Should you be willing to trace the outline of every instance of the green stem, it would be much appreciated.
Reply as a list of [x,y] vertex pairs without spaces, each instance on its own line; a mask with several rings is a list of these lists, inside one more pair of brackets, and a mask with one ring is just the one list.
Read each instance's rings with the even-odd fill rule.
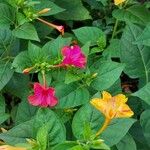
[[119,22],[116,18],[116,20],[113,31],[112,35],[111,40],[115,37],[118,25],[118,21]]

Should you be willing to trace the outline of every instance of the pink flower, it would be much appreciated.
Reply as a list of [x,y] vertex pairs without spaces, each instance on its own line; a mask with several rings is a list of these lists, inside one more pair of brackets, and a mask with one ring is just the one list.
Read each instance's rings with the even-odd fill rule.
[[46,107],[50,106],[51,107],[55,106],[58,102],[57,98],[55,96],[55,89],[51,87],[45,87],[41,85],[38,83],[34,83],[34,95],[32,95],[28,96],[29,103],[32,105],[37,106]]
[[64,46],[62,49],[62,54],[64,58],[63,59],[62,63],[59,65],[57,66],[69,66],[67,65],[74,66],[80,68],[85,68],[86,62],[86,57],[81,50],[81,48],[77,45],[73,45],[75,46]]

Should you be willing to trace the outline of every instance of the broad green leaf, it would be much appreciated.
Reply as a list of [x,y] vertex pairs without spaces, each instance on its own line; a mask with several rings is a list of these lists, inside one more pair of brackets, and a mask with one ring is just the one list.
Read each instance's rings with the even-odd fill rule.
[[126,9],[118,9],[113,12],[113,16],[117,19],[121,21],[123,21],[130,22],[138,24],[145,25],[149,22],[150,22],[150,16],[149,18],[150,13],[149,10],[144,7],[145,6],[140,4],[138,5],[134,5]]
[[38,46],[30,42],[29,41],[28,48],[28,53],[29,57],[31,60],[33,64],[39,63],[46,62],[49,57],[47,53],[46,52],[42,50],[43,49]]
[[1,124],[9,118],[9,115],[5,113],[5,100],[3,96],[1,94],[0,97],[0,124]]
[[1,61],[0,66],[0,90],[8,83],[12,76],[14,71],[11,69],[11,63],[7,62],[6,63]]
[[144,135],[147,141],[147,143],[150,147],[150,118],[149,120],[150,116],[150,110],[145,110],[142,114],[140,118],[140,121]]
[[138,36],[135,43],[138,44],[147,45],[145,46],[150,46],[150,24],[148,24],[145,28],[141,34],[141,35]]
[[88,42],[84,44],[82,48],[83,53],[87,56],[89,55],[90,48],[91,42]]
[[1,28],[0,31],[0,52],[1,58],[4,54],[4,53],[8,55],[7,52],[8,54],[10,50],[13,42],[14,40],[14,36],[13,38],[11,30],[6,28],[5,30],[5,28]]
[[67,84],[77,81],[81,79],[81,77],[74,73],[68,71],[66,74],[65,79],[65,84]]
[[111,39],[110,45],[104,50],[103,55],[105,57],[114,57],[112,58],[120,57],[120,40],[118,39],[113,39],[112,41]]
[[134,140],[130,134],[128,134],[123,137],[123,138],[116,146],[118,150],[130,150],[128,149],[134,150],[138,150],[136,148],[136,144]]
[[146,85],[136,92],[131,95],[136,96],[140,98],[145,102],[150,105],[150,98],[149,100],[150,94],[150,82],[146,84]]
[[30,40],[40,41],[39,40],[36,29],[35,28],[32,24],[28,23],[24,23],[24,24],[20,26],[13,30],[13,35],[18,38]]
[[26,139],[35,138],[33,134],[34,134],[33,131],[33,124],[34,120],[31,120],[20,124],[19,125],[14,127],[8,131],[4,133],[1,133],[0,135],[0,139],[4,140],[7,144],[11,144],[12,145],[20,143],[25,143],[26,141]]
[[1,11],[0,16],[0,27],[1,27],[5,28],[11,24],[14,24],[15,14],[15,12],[13,8],[8,5],[4,4],[5,3],[0,3],[0,13]]
[[105,37],[105,36],[104,32],[100,29],[96,27],[80,27],[82,28],[74,29],[73,31],[78,40],[83,44],[88,43],[86,42],[91,42],[91,46],[99,44],[97,43],[99,39],[99,38],[103,36]]
[[8,83],[5,88],[5,90],[15,96],[19,97],[21,99],[29,94],[29,89],[30,91],[29,87],[30,89],[29,82],[29,76],[22,74],[18,73],[14,73],[11,79]]
[[89,101],[89,94],[88,90],[84,87],[79,86],[81,85],[72,84],[66,85],[62,83],[62,84],[59,85],[55,87],[56,89],[56,94],[59,100],[59,102],[57,106],[57,108],[69,108],[74,107],[85,104],[86,103]]
[[7,144],[12,144],[12,145],[20,143],[25,143],[26,141],[26,139],[36,139],[36,136],[38,132],[39,128],[41,128],[41,126],[43,126],[47,124],[48,128],[48,145],[51,147],[59,143],[64,142],[66,137],[65,128],[64,126],[54,112],[49,109],[40,109],[34,118],[26,122],[20,124],[14,127],[8,131],[0,134],[0,139],[4,140]]
[[29,104],[27,97],[27,94],[26,97],[22,99],[22,101],[19,105],[17,109],[15,120],[15,124],[17,125],[24,122],[31,120],[35,115],[37,110],[37,107],[35,107]]
[[121,40],[121,62],[126,64],[125,70],[124,70],[126,74],[130,76],[132,78],[138,78],[143,79],[143,84],[147,83],[149,82],[149,78],[150,60],[150,52],[148,47],[144,47],[144,46],[138,44],[138,45],[133,44],[137,39],[138,35],[142,34],[141,33],[141,29],[137,26],[130,23],[130,24],[127,25],[123,33]]
[[32,67],[33,64],[32,63],[31,59],[29,58],[28,51],[22,51],[24,52],[20,52],[15,58],[12,64],[12,66],[15,70],[16,72],[21,73],[22,73],[24,69],[31,67]]
[[105,140],[105,143],[109,145],[110,146],[112,146],[118,143],[127,133],[133,124],[136,120],[131,118],[120,118],[116,119],[112,120],[112,121],[106,130],[102,133],[101,138]]
[[97,61],[96,63],[91,66],[92,71],[95,73],[97,73],[97,76],[96,77],[91,84],[91,86],[97,90],[101,91],[107,89],[115,83],[119,78],[124,68],[124,64],[118,63],[111,61]]
[[[89,123],[90,126],[92,130],[93,134],[97,134],[95,133],[101,128],[104,121],[104,118],[102,114],[92,106],[90,105],[85,105],[75,114],[72,125],[73,132],[76,138],[79,139],[85,139],[84,136],[86,136],[82,133],[84,133],[85,124]],[[110,146],[112,146],[118,143],[126,134],[132,125],[135,121],[134,119],[130,119],[126,118],[124,119],[118,118],[120,119],[114,119],[102,133],[100,136],[101,139],[104,139],[105,143],[109,145]]]
[[48,123],[39,128],[39,130],[38,130],[36,138],[38,146],[40,147],[40,150],[46,150],[48,138],[48,134],[49,124]]
[[62,8],[63,8],[66,10],[60,14],[56,15],[57,20],[58,19],[65,20],[78,20],[76,21],[82,20],[91,19],[91,16],[90,16],[88,11],[83,5],[81,0],[75,0],[77,1],[71,0],[63,0],[59,1],[55,1],[56,4]]
[[59,149],[64,150],[68,150],[73,147],[79,144],[76,143],[78,142],[72,141],[66,141],[62,143],[57,145],[53,148],[51,149],[54,150],[61,150]]
[[39,110],[36,115],[34,124],[34,128],[35,128],[39,129],[41,126],[45,125],[47,126],[48,124],[48,145],[51,147],[55,146],[56,144],[64,142],[66,138],[66,133],[65,128],[60,119],[53,111],[47,108],[43,109],[39,109]]
[[47,43],[43,46],[42,50],[45,51],[48,55],[49,53],[49,55],[52,59],[57,58],[61,58],[61,49],[65,46],[70,45],[71,41],[71,38],[62,38],[60,35],[58,38]]
[[56,14],[64,11],[65,9],[62,8],[58,6],[54,3],[50,1],[46,0],[40,0],[40,4],[36,5],[35,4],[35,9],[38,11],[40,11],[46,8],[50,8],[50,10],[46,13],[41,15],[43,16],[47,16]]
[[105,143],[101,142],[96,142],[99,140],[94,140],[91,145],[90,148],[94,149],[103,150],[110,150],[110,149]]

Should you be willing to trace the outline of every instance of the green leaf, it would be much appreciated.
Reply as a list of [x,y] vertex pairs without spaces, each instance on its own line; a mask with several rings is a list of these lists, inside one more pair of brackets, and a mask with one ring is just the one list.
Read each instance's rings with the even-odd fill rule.
[[43,50],[43,49],[36,45],[30,42],[29,41],[28,48],[28,53],[29,57],[32,62],[32,64],[40,63],[45,62],[47,61],[49,57],[47,53],[44,51]]
[[148,46],[150,46],[150,24],[148,24],[145,28],[141,34],[141,35],[138,36],[136,40],[135,44],[140,44]]
[[12,66],[15,70],[16,72],[21,73],[22,73],[24,69],[31,67],[33,65],[31,59],[29,58],[28,51],[22,51],[24,52],[20,52],[15,58],[12,64]]
[[14,73],[11,79],[8,83],[5,88],[5,90],[15,96],[19,97],[21,99],[29,94],[29,89],[30,91],[29,86],[29,76],[22,74],[18,73]]
[[116,146],[118,150],[127,150],[131,149],[134,150],[138,150],[136,148],[136,144],[134,140],[130,134],[128,134],[123,137],[123,138]]
[[38,111],[35,119],[34,126],[35,128],[39,128],[44,125],[46,125],[46,127],[48,123],[48,144],[51,147],[56,145],[56,144],[64,142],[66,138],[66,133],[65,128],[60,119],[53,111],[47,108],[48,109],[39,109],[39,111]]
[[67,84],[77,81],[81,79],[81,77],[74,73],[68,71],[66,74],[65,79],[65,84]]
[[143,79],[143,84],[147,83],[149,82],[149,78],[150,60],[150,52],[148,47],[144,47],[144,46],[137,44],[139,45],[135,45],[132,43],[136,41],[139,34],[141,34],[141,29],[137,26],[130,23],[130,24],[127,25],[123,33],[121,40],[121,62],[126,64],[125,70],[124,70],[126,74],[130,76],[132,78],[138,78]]
[[50,55],[50,59],[51,57],[53,59],[58,57],[59,59],[61,56],[61,50],[64,46],[69,45],[70,45],[71,41],[71,38],[62,38],[60,35],[58,38],[47,43],[43,46],[42,50],[46,52],[46,53]]
[[92,140],[92,145],[90,146],[92,149],[105,150],[110,150],[110,148],[104,143],[100,141],[99,143],[99,140],[94,140],[93,142]]
[[[86,105],[80,108],[76,114],[75,115],[73,119],[72,126],[73,133],[76,138],[79,139],[90,140],[91,137],[92,139],[93,134],[95,134],[98,130],[102,124],[104,120],[104,118],[99,111],[95,109],[89,104]],[[88,130],[84,130],[88,128],[86,127],[89,126],[91,130],[90,132],[92,133],[88,134],[87,135],[87,131],[90,131]],[[87,136],[88,135],[90,136]]]
[[0,97],[0,124],[1,124],[9,118],[9,115],[5,113],[5,100],[3,96],[1,94]]
[[121,44],[120,46],[121,41],[118,39],[114,39],[110,41],[110,45],[104,50],[103,55],[105,57],[114,57],[112,58],[120,57],[120,48]]
[[48,123],[39,128],[39,130],[38,130],[36,138],[38,146],[40,147],[40,150],[46,150],[48,138],[48,134],[49,124]]
[[20,26],[13,30],[13,35],[18,38],[30,40],[40,41],[38,37],[37,32],[35,28],[32,24],[28,23],[24,23],[24,24]]
[[150,116],[150,110],[145,110],[142,114],[140,118],[140,121],[144,135],[147,141],[147,143],[150,147],[150,131],[149,133],[150,129],[150,118],[149,120]]
[[50,8],[50,10],[46,13],[45,13],[40,16],[47,16],[56,14],[64,11],[65,9],[62,8],[58,6],[54,3],[50,1],[46,0],[40,0],[40,4],[36,5],[35,4],[35,9],[38,11],[40,11],[46,8]]
[[74,84],[72,84],[66,85],[62,83],[63,84],[58,85],[54,88],[56,88],[56,96],[58,97],[59,101],[58,106],[57,104],[57,108],[69,108],[74,107],[85,104],[86,103],[89,101],[89,93],[87,89],[78,85]]
[[1,133],[0,135],[0,139],[4,140],[7,144],[11,144],[12,145],[20,143],[25,143],[27,138],[34,138],[33,128],[33,124],[34,120],[29,120],[31,121],[28,121],[18,125],[19,126],[16,126],[8,131],[4,133]]
[[55,1],[56,4],[62,8],[63,8],[67,11],[65,11],[60,14],[56,15],[57,20],[58,19],[65,20],[78,20],[76,21],[82,20],[91,19],[91,16],[90,16],[88,11],[83,5],[81,0],[75,0],[77,1],[71,0],[63,0],[59,1]]
[[83,53],[87,56],[89,55],[90,48],[91,42],[88,42],[84,44],[82,48]]
[[0,13],[1,11],[0,16],[0,27],[4,27],[2,28],[6,27],[5,28],[11,24],[14,24],[15,14],[15,12],[13,8],[3,3],[0,3]]
[[15,124],[17,125],[24,122],[31,120],[34,116],[36,114],[37,108],[29,104],[28,100],[27,99],[27,94],[26,97],[22,99],[22,101],[19,105],[17,109],[15,120]]
[[75,35],[82,44],[84,44],[88,42],[91,42],[91,46],[96,45],[97,45],[97,43],[100,37],[105,36],[104,32],[100,29],[96,27],[82,27],[74,30],[73,31]]
[[[106,144],[110,146],[112,146],[118,143],[127,133],[130,128],[136,120],[131,118],[120,118],[116,119],[112,120],[112,121],[106,130],[102,133],[101,138],[104,139]],[[119,131],[121,132],[118,132]]]
[[53,148],[51,149],[54,150],[61,150],[59,149],[64,150],[68,150],[73,147],[79,144],[76,143],[78,142],[72,141],[66,141],[62,143],[57,145]]
[[150,98],[149,100],[150,94],[150,82],[148,83],[142,88],[136,92],[131,95],[134,96],[141,98],[144,102],[145,102],[150,105]]
[[[79,109],[79,110],[75,115],[73,119],[72,128],[74,134],[77,139],[85,139],[84,131],[85,125],[85,124],[89,123],[90,126],[93,133],[94,134],[101,128],[104,121],[104,118],[102,114],[92,106],[90,105],[86,105]],[[130,128],[131,126],[135,121],[134,119],[130,119],[126,118],[124,119],[118,118],[120,119],[114,119],[102,133],[100,137],[102,139],[104,139],[105,143],[109,145],[110,146],[112,146],[118,143],[126,134]],[[92,133],[91,136],[93,136]]]
[[12,45],[13,45],[14,37],[13,38],[11,30],[6,28],[5,30],[5,28],[1,28],[0,31],[0,54],[4,56],[4,52],[5,54],[6,52],[7,56],[10,50]]
[[37,113],[35,117],[29,121],[22,123],[14,127],[8,131],[0,134],[0,139],[4,140],[7,144],[12,144],[12,145],[20,143],[25,143],[26,141],[26,139],[36,139],[36,134],[37,136],[38,131],[41,127],[45,125],[48,126],[48,144],[51,148],[52,147],[57,144],[62,142],[65,141],[66,137],[65,128],[64,126],[54,112],[49,109],[40,109]]
[[111,61],[97,61],[96,63],[91,66],[91,68],[94,73],[98,73],[98,74],[91,84],[91,86],[97,90],[101,91],[107,89],[115,83],[119,78],[124,68],[124,64],[118,63]]
[[114,11],[113,12],[113,16],[118,20],[123,21],[130,22],[138,24],[145,25],[149,22],[150,22],[150,18],[149,17],[150,13],[148,9],[147,9],[142,5],[134,5],[126,9],[118,9]]
[[8,83],[12,76],[14,72],[11,68],[11,63],[7,62],[8,63],[1,62],[0,65],[0,90],[3,89],[4,86]]

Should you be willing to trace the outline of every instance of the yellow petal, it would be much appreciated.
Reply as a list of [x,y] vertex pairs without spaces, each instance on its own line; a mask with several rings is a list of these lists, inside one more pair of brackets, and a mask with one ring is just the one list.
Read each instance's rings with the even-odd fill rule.
[[126,118],[130,117],[134,115],[134,113],[127,104],[122,104],[119,108],[116,114],[115,118]]
[[4,146],[0,146],[0,150],[28,150],[25,148],[21,147],[17,147],[6,145],[2,145]]
[[125,95],[121,94],[119,94],[115,96],[114,97],[116,101],[116,103],[121,103],[119,104],[123,103],[126,103],[128,99]]
[[126,0],[114,0],[114,4],[117,5],[118,5],[124,2]]
[[105,91],[103,91],[102,94],[103,100],[106,101],[110,100],[112,97],[110,93]]
[[90,102],[93,106],[105,115],[106,115],[105,110],[106,112],[107,103],[101,99],[97,98],[93,98]]

